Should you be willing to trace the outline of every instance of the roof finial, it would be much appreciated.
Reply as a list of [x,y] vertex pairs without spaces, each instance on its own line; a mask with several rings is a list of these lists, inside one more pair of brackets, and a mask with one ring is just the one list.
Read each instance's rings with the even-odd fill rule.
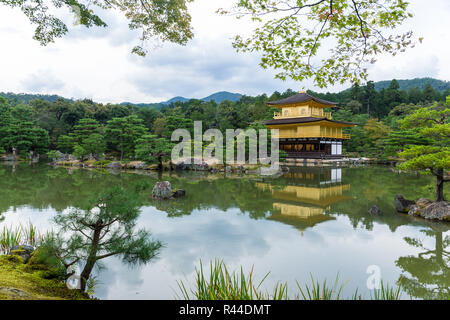
[[301,91],[299,92],[302,93],[306,93],[305,87],[302,87]]

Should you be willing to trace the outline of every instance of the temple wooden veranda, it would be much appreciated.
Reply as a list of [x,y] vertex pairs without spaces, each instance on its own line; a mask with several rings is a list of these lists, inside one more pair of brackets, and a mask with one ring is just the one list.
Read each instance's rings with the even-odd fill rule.
[[280,109],[280,112],[275,112],[273,120],[266,121],[266,124],[269,129],[279,129],[279,136],[280,150],[284,150],[290,158],[331,159],[339,159],[343,157],[342,152],[342,142],[347,139],[350,139],[350,135],[343,133],[343,128],[357,125],[353,123],[332,120],[331,112],[325,112],[324,109],[338,106],[337,103],[328,101],[314,97],[304,92],[302,92],[293,96],[276,101],[268,102],[270,106]]

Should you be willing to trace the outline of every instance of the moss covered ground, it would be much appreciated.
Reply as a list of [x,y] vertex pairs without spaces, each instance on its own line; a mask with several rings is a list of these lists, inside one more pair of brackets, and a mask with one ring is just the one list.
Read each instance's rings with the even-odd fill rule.
[[68,289],[62,279],[58,278],[56,274],[45,265],[33,264],[24,264],[22,257],[16,256],[0,255],[0,300],[78,300],[89,299],[89,296],[78,291]]

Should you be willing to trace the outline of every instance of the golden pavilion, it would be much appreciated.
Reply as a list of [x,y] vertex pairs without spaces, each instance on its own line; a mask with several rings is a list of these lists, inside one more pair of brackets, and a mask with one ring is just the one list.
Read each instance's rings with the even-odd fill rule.
[[268,102],[271,107],[279,108],[281,112],[275,112],[273,120],[266,121],[266,124],[269,129],[279,129],[279,136],[280,150],[286,151],[289,158],[337,159],[342,158],[342,142],[347,139],[350,139],[350,135],[343,133],[343,128],[355,126],[358,124],[333,120],[330,112],[323,112],[327,108],[336,107],[337,103],[328,101],[314,97],[305,92],[301,92],[293,96],[276,101]]

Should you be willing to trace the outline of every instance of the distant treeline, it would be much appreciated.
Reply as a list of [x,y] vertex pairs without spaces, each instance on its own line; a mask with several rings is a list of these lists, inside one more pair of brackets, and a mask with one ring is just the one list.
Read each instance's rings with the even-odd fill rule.
[[[367,113],[374,117],[381,118],[387,116],[392,109],[402,103],[408,104],[429,103],[435,101],[440,101],[444,102],[446,97],[450,95],[450,83],[447,83],[446,90],[441,90],[446,82],[430,78],[428,83],[425,77],[424,79],[404,80],[399,81],[407,81],[409,89],[402,89],[398,81],[394,79],[386,86],[384,81],[376,83],[369,81],[365,86],[353,85],[350,89],[335,93],[313,93],[317,96],[332,101],[338,102],[342,106],[350,108],[356,114]],[[432,84],[439,85],[437,90]],[[378,84],[381,89],[377,90],[376,85]]]

